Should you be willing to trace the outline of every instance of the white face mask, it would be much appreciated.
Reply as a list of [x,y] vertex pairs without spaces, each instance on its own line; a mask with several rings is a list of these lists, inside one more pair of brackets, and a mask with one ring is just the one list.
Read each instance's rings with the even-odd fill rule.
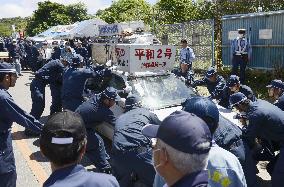
[[[159,151],[163,151],[160,149],[155,149],[157,150],[153,150],[152,157],[152,159],[153,165],[157,173],[157,169],[161,166],[161,163],[157,163],[159,164],[155,163],[155,153]],[[158,165],[155,165],[156,164]]]

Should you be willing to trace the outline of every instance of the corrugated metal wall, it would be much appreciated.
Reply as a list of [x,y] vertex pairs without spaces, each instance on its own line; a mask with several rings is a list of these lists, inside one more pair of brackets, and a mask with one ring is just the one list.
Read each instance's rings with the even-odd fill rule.
[[[229,31],[235,31],[240,28],[245,28],[247,31],[247,37],[249,34],[251,40],[252,48],[252,58],[248,66],[251,67],[265,69],[269,69],[274,68],[276,64],[282,63],[282,66],[284,66],[284,11],[276,11],[274,12],[260,13],[241,15],[236,15],[224,16],[222,19],[222,60],[224,65],[231,65],[230,54],[230,50],[231,40],[229,40]],[[259,39],[259,29],[272,29],[272,39]]]

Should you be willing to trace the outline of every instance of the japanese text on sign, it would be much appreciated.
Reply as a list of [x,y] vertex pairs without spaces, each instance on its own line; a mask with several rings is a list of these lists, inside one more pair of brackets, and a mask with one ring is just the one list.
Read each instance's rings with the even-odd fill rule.
[[174,64],[176,51],[176,46],[160,45],[117,45],[115,51],[117,59],[117,63],[120,69],[121,70],[131,72],[157,71],[164,70],[168,70],[172,69]]
[[119,29],[117,24],[111,24],[109,25],[100,25],[99,28],[99,35],[102,36],[109,36],[119,34]]
[[164,53],[163,55],[163,51],[162,49],[158,49],[155,54],[155,50],[151,49],[135,49],[135,56],[138,56],[140,61],[141,59],[142,61],[142,57],[145,56],[147,60],[154,59],[155,57],[159,59],[163,57],[164,54],[164,57],[170,59],[172,55],[172,53],[171,48],[166,48]]

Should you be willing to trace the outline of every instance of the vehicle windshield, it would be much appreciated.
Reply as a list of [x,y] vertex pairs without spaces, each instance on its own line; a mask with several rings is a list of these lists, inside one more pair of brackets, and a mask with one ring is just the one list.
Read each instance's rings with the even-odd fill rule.
[[183,102],[189,97],[196,95],[192,88],[187,87],[184,82],[179,79],[172,74],[167,75],[139,77],[129,81],[129,83],[133,88],[133,93],[142,96],[142,105],[147,108],[152,109],[160,109],[168,107],[177,106]]

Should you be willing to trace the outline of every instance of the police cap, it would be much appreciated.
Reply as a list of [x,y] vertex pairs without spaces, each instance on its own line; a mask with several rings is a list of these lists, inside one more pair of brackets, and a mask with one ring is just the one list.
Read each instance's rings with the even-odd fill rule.
[[216,72],[215,68],[213,67],[209,67],[206,73],[206,77],[209,78],[213,76]]
[[15,67],[11,64],[6,62],[2,62],[1,64],[0,62],[0,73],[17,73]]
[[232,87],[238,84],[240,84],[239,77],[236,75],[231,75],[227,81],[227,85],[228,87]]
[[117,90],[115,88],[111,87],[107,87],[102,93],[102,96],[104,96],[109,99],[112,100],[116,101],[120,101],[121,99],[119,95],[117,94]]
[[273,80],[272,80],[270,84],[265,87],[270,88],[272,87],[273,88],[278,88],[284,90],[284,84],[281,80],[275,79]]
[[201,154],[208,153],[212,144],[212,136],[210,132],[206,123],[196,115],[185,111],[176,111],[168,116],[162,121],[161,125],[148,124],[142,128],[142,134],[149,137],[153,138],[157,138],[163,141],[175,149],[182,152],[192,154]]
[[60,145],[73,144],[83,141],[86,136],[86,131],[85,127],[84,122],[80,115],[74,112],[68,110],[64,110],[66,111],[56,113],[51,116],[43,127],[41,134],[40,141],[45,143],[48,144],[55,144]]
[[231,107],[235,107],[234,106],[242,103],[247,100],[247,98],[243,93],[239,92],[232,94],[229,99],[229,104],[230,102]]

